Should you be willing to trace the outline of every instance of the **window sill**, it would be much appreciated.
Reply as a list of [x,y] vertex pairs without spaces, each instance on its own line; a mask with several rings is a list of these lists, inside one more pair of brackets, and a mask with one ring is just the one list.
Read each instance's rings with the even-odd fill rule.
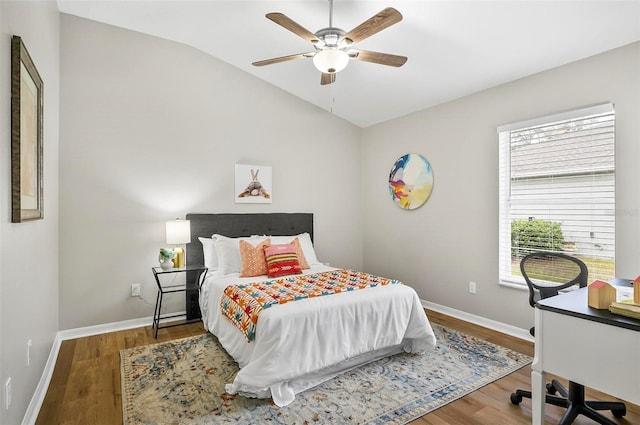
[[[508,281],[502,280],[498,282],[499,287],[500,286],[515,289],[528,292],[529,290],[528,286],[524,283],[520,283],[513,281]],[[580,289],[577,285],[575,285],[560,291],[560,293],[565,293]]]
[[529,290],[527,285],[523,283],[516,283],[518,282],[500,280],[498,283],[499,286],[515,289],[523,291],[528,291]]

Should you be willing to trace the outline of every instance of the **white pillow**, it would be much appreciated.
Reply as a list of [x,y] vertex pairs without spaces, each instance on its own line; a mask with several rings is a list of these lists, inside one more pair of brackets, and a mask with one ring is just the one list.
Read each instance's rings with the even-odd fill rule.
[[202,245],[203,249],[204,266],[208,268],[210,273],[216,270],[218,266],[218,260],[215,248],[215,242],[212,238],[208,238],[198,237],[198,238]]
[[218,263],[216,273],[218,275],[225,275],[233,273],[240,273],[241,269],[241,258],[240,253],[239,240],[244,240],[256,246],[263,241],[266,240],[266,237],[260,236],[252,236],[248,237],[232,238],[217,234],[213,234],[212,238],[214,242]]
[[303,253],[308,264],[312,267],[315,265],[322,265],[317,258],[310,236],[310,234],[306,232],[298,235],[288,236],[268,236],[271,240],[271,244],[285,244],[290,243],[293,239],[297,237],[300,243]]

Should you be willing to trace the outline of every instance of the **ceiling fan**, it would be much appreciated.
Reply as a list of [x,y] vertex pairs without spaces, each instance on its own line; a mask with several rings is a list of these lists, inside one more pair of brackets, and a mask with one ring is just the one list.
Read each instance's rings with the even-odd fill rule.
[[333,8],[333,0],[329,0],[330,4],[329,21],[329,26],[312,33],[283,14],[278,12],[265,14],[267,18],[311,43],[315,50],[310,52],[291,55],[253,62],[253,66],[263,66],[303,58],[313,58],[314,65],[321,73],[321,86],[335,82],[337,73],[346,67],[350,59],[397,67],[403,66],[408,57],[351,48],[353,45],[401,21],[403,16],[395,9],[390,7],[386,8],[348,32],[333,26],[332,22]]

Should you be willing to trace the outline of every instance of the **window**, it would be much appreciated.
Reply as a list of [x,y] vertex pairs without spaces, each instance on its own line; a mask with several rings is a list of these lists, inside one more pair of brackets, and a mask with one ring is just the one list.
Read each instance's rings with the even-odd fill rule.
[[615,114],[612,104],[605,104],[506,126],[498,127],[500,150],[500,188],[499,261],[501,282],[525,284],[519,269],[519,260],[529,252],[542,250],[564,252],[582,259],[589,268],[589,280],[609,280],[615,276]]

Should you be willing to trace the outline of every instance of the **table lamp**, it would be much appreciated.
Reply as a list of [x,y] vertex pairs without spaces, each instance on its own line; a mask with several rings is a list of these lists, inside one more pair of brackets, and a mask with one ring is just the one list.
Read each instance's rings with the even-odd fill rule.
[[174,259],[174,267],[178,268],[185,267],[185,254],[183,249],[179,245],[189,243],[191,242],[190,227],[190,221],[177,218],[176,220],[168,221],[166,223],[166,243],[176,245],[174,252],[176,253],[176,257]]

